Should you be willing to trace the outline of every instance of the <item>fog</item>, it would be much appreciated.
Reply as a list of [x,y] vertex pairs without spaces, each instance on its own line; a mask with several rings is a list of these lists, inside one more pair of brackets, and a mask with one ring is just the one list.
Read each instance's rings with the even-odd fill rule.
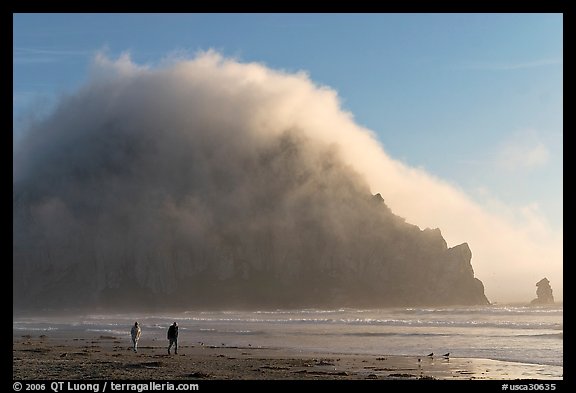
[[[483,281],[488,299],[498,302],[527,302],[535,297],[535,283],[545,276],[550,280],[556,300],[562,300],[562,232],[554,231],[532,211],[519,216],[516,206],[501,206],[497,211],[482,206],[457,187],[421,169],[414,168],[391,157],[375,133],[356,124],[352,114],[342,109],[336,89],[315,84],[306,73],[286,73],[255,63],[242,63],[209,50],[191,59],[169,59],[154,67],[135,65],[126,54],[115,60],[97,54],[87,82],[78,90],[60,98],[53,112],[24,130],[14,149],[13,188],[15,286],[24,283],[40,285],[42,278],[60,274],[54,266],[73,267],[73,281],[64,291],[84,286],[96,288],[117,286],[126,267],[117,261],[131,259],[137,264],[133,281],[168,293],[180,274],[194,273],[207,259],[195,254],[193,264],[185,250],[217,247],[228,232],[230,245],[240,232],[255,233],[266,227],[267,235],[257,241],[273,242],[296,221],[308,220],[312,227],[317,217],[345,242],[349,228],[339,227],[354,211],[344,211],[331,199],[342,200],[358,195],[380,193],[391,211],[421,228],[439,228],[450,247],[467,241],[472,252],[472,263],[476,277]],[[322,209],[311,210],[302,200],[316,194]],[[213,237],[215,228],[226,228],[217,242]],[[222,264],[220,275],[229,274]],[[51,267],[41,266],[47,260]]]

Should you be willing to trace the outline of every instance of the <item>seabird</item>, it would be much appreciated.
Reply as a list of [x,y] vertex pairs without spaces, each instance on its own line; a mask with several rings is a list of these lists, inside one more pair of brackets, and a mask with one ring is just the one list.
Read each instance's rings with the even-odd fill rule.
[[450,353],[449,352],[443,355],[443,356],[447,358],[448,356],[449,358]]
[[429,357],[433,357],[434,353],[433,352],[427,355]]

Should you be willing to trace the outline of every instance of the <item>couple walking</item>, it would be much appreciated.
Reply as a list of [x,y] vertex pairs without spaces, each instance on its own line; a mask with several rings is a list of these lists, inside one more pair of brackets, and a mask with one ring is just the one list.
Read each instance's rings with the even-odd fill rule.
[[[167,334],[167,338],[169,341],[168,354],[171,354],[170,350],[174,344],[174,353],[177,354],[178,344],[178,326],[175,321],[169,328]],[[132,349],[137,353],[137,345],[141,335],[141,328],[138,322],[135,322],[134,326],[131,329]]]

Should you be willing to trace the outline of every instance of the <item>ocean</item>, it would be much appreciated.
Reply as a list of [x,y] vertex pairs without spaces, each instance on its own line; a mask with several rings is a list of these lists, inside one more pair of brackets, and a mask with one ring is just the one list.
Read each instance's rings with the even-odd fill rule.
[[137,320],[142,328],[141,346],[165,346],[167,327],[175,321],[179,324],[179,346],[196,345],[279,348],[299,352],[308,352],[389,355],[426,355],[432,352],[439,356],[449,352],[451,357],[482,358],[557,367],[563,367],[563,305],[536,307],[510,305],[492,305],[472,307],[362,309],[346,309],[323,310],[313,309],[262,311],[193,311],[159,314],[88,314],[71,317],[47,317],[13,316],[13,336],[26,332],[46,332],[73,337],[80,334],[111,335],[130,343],[130,328]]

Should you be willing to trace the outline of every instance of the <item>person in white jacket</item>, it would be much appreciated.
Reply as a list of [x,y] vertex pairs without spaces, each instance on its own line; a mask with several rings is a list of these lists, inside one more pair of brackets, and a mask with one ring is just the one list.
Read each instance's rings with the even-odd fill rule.
[[137,345],[141,335],[141,329],[138,322],[135,322],[134,326],[131,329],[131,336],[133,347],[134,352],[137,352]]

